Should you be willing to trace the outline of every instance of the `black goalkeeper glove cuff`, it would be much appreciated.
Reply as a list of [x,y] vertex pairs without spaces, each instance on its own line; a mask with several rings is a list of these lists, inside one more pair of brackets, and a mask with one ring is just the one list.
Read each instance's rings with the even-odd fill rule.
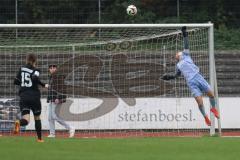
[[161,79],[165,80],[169,80],[177,78],[176,77],[176,75],[168,74],[164,74],[166,75],[163,75]]
[[188,35],[186,26],[183,26],[181,29],[183,36],[183,37],[187,37]]

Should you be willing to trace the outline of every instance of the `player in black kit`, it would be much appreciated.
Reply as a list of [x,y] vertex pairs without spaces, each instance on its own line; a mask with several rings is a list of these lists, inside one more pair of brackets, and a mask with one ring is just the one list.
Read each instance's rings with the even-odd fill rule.
[[33,54],[29,54],[28,56],[27,54],[26,65],[25,65],[21,67],[20,68],[15,79],[14,80],[14,84],[20,86],[19,92],[20,100],[20,107],[22,119],[16,121],[15,123],[14,132],[16,134],[20,132],[20,126],[27,126],[30,120],[30,109],[33,113],[35,122],[35,128],[37,135],[37,142],[43,142],[41,130],[42,130],[40,115],[41,115],[41,102],[40,100],[41,96],[40,91],[38,87],[40,85],[43,87],[48,88],[48,84],[45,84],[41,82],[39,78],[40,72],[36,67],[37,59],[37,57]]

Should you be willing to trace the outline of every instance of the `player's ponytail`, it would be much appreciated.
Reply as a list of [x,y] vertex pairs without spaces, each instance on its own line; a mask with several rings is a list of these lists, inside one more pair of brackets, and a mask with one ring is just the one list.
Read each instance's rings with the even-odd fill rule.
[[37,59],[36,55],[32,54],[28,54],[27,56],[26,63],[32,65],[33,66],[37,63]]

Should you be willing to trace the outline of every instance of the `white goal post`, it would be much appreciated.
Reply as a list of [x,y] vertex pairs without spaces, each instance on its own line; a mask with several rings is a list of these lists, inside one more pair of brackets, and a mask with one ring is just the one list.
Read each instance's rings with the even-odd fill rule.
[[[143,131],[151,136],[157,133],[168,135],[188,135],[192,133],[199,136],[203,133],[215,135],[215,123],[218,127],[218,133],[221,134],[220,118],[216,123],[213,115],[211,114],[212,127],[206,126],[195,102],[183,78],[168,82],[161,80],[162,74],[175,71],[174,57],[176,52],[183,50],[183,41],[181,33],[181,27],[186,26],[189,33],[190,49],[191,57],[199,67],[201,72],[209,82],[214,91],[217,101],[217,109],[219,110],[217,85],[214,54],[214,27],[212,23],[203,24],[0,24],[0,41],[1,89],[0,100],[2,104],[0,122],[0,132],[10,130],[15,119],[19,117],[19,110],[17,94],[17,87],[11,83],[19,67],[25,63],[25,58],[28,53],[35,53],[38,57],[38,68],[40,68],[42,81],[48,82],[48,64],[58,64],[58,72],[55,77],[54,86],[58,93],[66,95],[68,100],[55,112],[62,118],[75,127],[80,132],[85,131],[97,134],[113,131],[125,135],[126,131]],[[43,129],[48,130],[46,95],[48,91],[42,90],[42,113]],[[204,97],[204,102],[208,115],[210,107],[208,98]],[[33,130],[35,126],[31,123],[25,130]],[[58,125],[56,130],[64,130],[62,126]]]

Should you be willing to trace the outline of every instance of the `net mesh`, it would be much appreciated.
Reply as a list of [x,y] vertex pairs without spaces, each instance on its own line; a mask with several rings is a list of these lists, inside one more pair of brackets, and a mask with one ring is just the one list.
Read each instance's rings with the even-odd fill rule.
[[[19,68],[25,64],[26,55],[29,53],[35,53],[38,57],[38,62],[37,66],[41,71],[41,78],[43,82],[48,83],[48,65],[53,64],[58,65],[58,72],[53,78],[53,88],[59,93],[67,96],[67,102],[58,107],[55,112],[59,118],[63,119],[77,130],[77,135],[82,136],[131,136],[135,135],[139,136],[172,135],[200,135],[209,131],[204,122],[197,108],[197,105],[192,97],[184,79],[182,78],[167,82],[160,79],[164,73],[175,72],[175,52],[183,50],[183,43],[180,28],[164,28],[160,27],[150,28],[112,28],[107,28],[15,28],[0,28],[0,70],[1,78],[0,89],[1,107],[0,128],[2,132],[12,134],[13,122],[20,117],[19,107],[18,88],[13,85],[13,80]],[[198,28],[188,27],[191,55],[194,61],[199,67],[206,79],[209,80],[209,55],[208,28],[202,27]],[[42,95],[42,119],[43,129],[47,135],[49,126],[48,121],[48,102],[46,104],[47,90],[41,89]],[[68,133],[65,128],[56,122],[56,128],[58,136],[67,136]],[[31,122],[27,127],[22,129],[21,134],[30,134],[34,128],[34,122],[31,117]],[[208,107],[207,101],[205,106]]]

